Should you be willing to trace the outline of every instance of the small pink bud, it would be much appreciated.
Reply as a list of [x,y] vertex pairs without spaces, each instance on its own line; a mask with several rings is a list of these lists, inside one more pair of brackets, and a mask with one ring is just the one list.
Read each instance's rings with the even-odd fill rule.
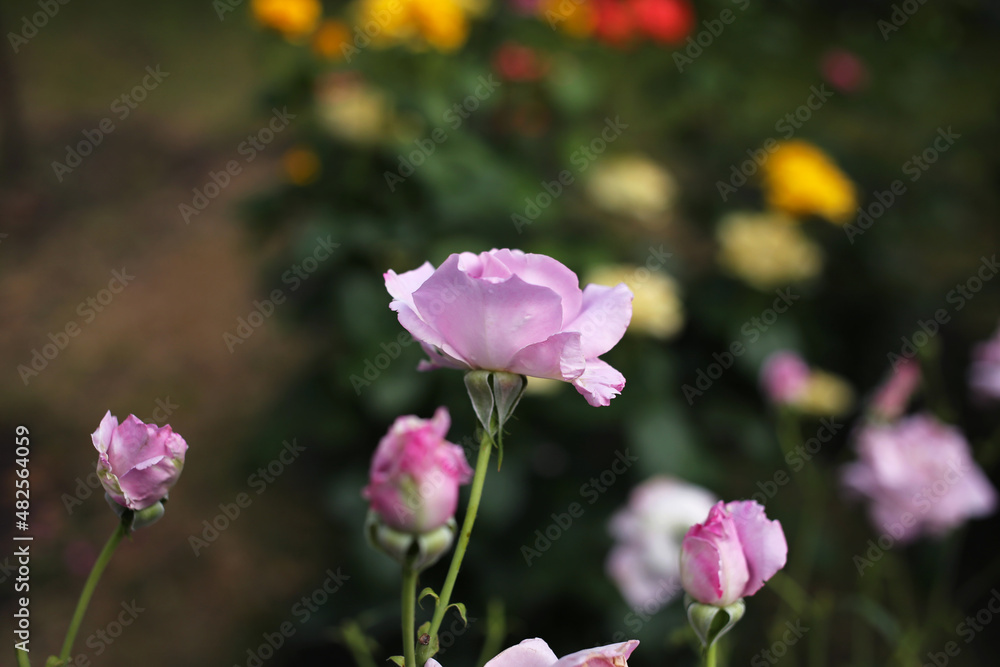
[[784,405],[794,403],[802,394],[806,388],[810,375],[810,369],[803,359],[792,351],[779,351],[769,356],[765,361],[762,367],[760,377],[761,386],[771,402],[777,405]]

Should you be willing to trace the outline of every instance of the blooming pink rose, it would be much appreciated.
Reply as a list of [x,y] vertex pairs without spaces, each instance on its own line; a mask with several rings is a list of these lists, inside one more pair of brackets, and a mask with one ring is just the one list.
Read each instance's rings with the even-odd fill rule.
[[470,481],[473,473],[460,446],[443,440],[450,426],[450,417],[446,408],[440,406],[431,420],[424,420],[412,415],[399,417],[380,442],[373,457],[370,473],[370,483],[363,491],[363,495],[385,524],[399,531],[416,534],[427,533],[444,525],[454,515],[457,506],[459,486]]
[[717,499],[703,488],[667,476],[658,476],[648,480],[631,491],[628,505],[612,517],[609,528],[617,543],[607,559],[606,569],[631,607],[651,614],[670,601],[681,591],[679,562],[682,539],[690,527],[704,519]]
[[891,424],[867,424],[859,430],[855,441],[860,461],[845,466],[842,479],[849,492],[865,496],[871,501],[870,512],[874,524],[898,540],[909,541],[922,534],[941,535],[972,517],[986,516],[995,510],[997,498],[995,490],[973,459],[966,439],[957,428],[942,423],[929,414],[916,414]]
[[725,504],[720,501],[712,508],[706,521],[690,528],[682,543],[680,561],[681,580],[685,591],[698,602],[719,606],[727,606],[744,597],[754,594],[787,562],[787,544],[780,523],[775,520],[768,520],[761,505],[755,501],[735,501]]
[[983,402],[1000,400],[1000,330],[998,330],[992,339],[979,344],[972,351],[972,361],[969,371],[969,383],[976,399]]
[[[525,640],[515,646],[508,648],[486,663],[485,667],[627,667],[627,659],[639,644],[638,639],[580,651],[565,656],[559,660],[543,639],[535,638]],[[427,662],[427,667],[442,667],[436,660],[432,659]]]
[[772,354],[767,358],[762,366],[760,377],[761,386],[769,400],[776,405],[783,405],[795,402],[806,388],[810,375],[810,369],[803,359],[794,352],[786,351],[780,351]]
[[889,420],[895,420],[905,412],[912,396],[921,382],[921,371],[918,363],[914,359],[905,358],[894,367],[891,374],[876,391],[871,401],[870,410],[882,419]]
[[613,288],[591,284],[581,291],[576,274],[551,257],[505,249],[479,253],[452,254],[436,271],[429,262],[414,270],[398,275],[392,270],[385,273],[386,288],[393,298],[389,308],[397,312],[399,321],[421,344],[431,360],[420,363],[421,370],[443,367],[499,371],[571,382],[593,407],[605,405],[624,388],[625,380],[622,374],[598,358],[620,341],[631,319],[632,292],[622,283]]
[[170,426],[159,427],[153,424],[145,424],[131,414],[121,425],[109,410],[92,436],[92,441],[99,454],[97,472],[103,486],[108,494],[116,503],[135,511],[146,509],[167,496],[169,490],[181,474],[188,445],[181,436],[173,432]]

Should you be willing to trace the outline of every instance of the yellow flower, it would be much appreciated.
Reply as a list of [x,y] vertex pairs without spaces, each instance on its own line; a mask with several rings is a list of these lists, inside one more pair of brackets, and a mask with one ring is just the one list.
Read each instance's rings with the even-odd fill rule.
[[854,185],[825,153],[808,142],[797,140],[780,143],[778,149],[766,161],[763,168],[765,195],[769,206],[792,215],[820,215],[837,224],[843,224],[849,221],[856,211],[857,205]]
[[586,282],[609,286],[625,283],[635,296],[632,305],[633,313],[628,332],[645,334],[660,339],[666,339],[676,334],[684,325],[684,313],[679,287],[673,278],[661,272],[650,272],[647,268],[628,265],[601,266],[590,273]]
[[849,384],[841,377],[819,370],[812,369],[810,373],[806,386],[801,395],[794,403],[794,407],[803,413],[817,416],[837,416],[845,414],[850,411],[854,401],[854,393]]
[[648,221],[665,212],[669,209],[677,193],[677,185],[670,173],[648,158],[640,154],[629,154],[606,159],[595,166],[587,184],[589,196],[600,207],[611,213],[633,216],[641,220]]
[[716,230],[716,237],[720,247],[717,261],[725,270],[762,291],[815,277],[822,271],[823,260],[821,249],[804,235],[800,228],[792,219],[780,214],[765,213],[735,212],[724,217]]
[[[405,45],[412,49],[419,50],[428,46],[444,52],[456,50],[466,42],[469,30],[468,15],[482,11],[483,3],[471,3],[467,0],[361,0],[358,9],[358,23],[372,35],[374,43],[381,46]],[[377,31],[366,26],[377,27]]]
[[540,17],[546,21],[553,28],[557,27],[573,37],[582,38],[587,37],[593,32],[595,24],[594,10],[589,0],[541,0],[538,4],[537,12]]
[[349,27],[341,21],[331,19],[323,21],[313,38],[312,46],[314,51],[323,58],[336,61],[344,57],[344,46],[351,43],[351,33]]
[[358,77],[341,73],[333,73],[317,81],[316,99],[318,107],[317,112],[319,123],[333,135],[349,141],[361,143],[375,143],[385,136],[391,117],[389,100],[383,92],[369,85]]
[[321,165],[319,158],[311,149],[303,147],[297,147],[289,150],[283,155],[282,160],[287,176],[292,183],[299,186],[305,185],[315,181],[319,174]]
[[527,379],[527,384],[525,388],[525,393],[538,396],[543,396],[552,395],[558,392],[561,386],[566,383],[562,381],[545,378],[529,377]]
[[316,27],[321,15],[322,9],[318,0],[252,0],[252,13],[259,24],[280,31],[287,39],[293,40],[301,38],[312,33]]

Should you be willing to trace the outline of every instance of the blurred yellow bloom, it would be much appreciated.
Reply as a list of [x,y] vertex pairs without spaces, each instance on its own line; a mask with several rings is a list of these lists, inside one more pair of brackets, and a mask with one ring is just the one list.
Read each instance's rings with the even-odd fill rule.
[[252,12],[256,21],[264,26],[281,32],[286,38],[294,40],[310,34],[314,31],[322,13],[322,9],[318,0],[252,0]]
[[659,165],[641,154],[630,154],[605,159],[595,165],[587,184],[589,196],[600,207],[612,213],[632,216],[647,221],[668,210],[676,197],[678,187],[672,175]]
[[461,47],[467,39],[469,30],[469,16],[482,11],[485,3],[468,0],[360,0],[358,7],[358,22],[372,37],[375,44],[382,46],[405,45],[418,51],[429,46],[443,52],[453,51]]
[[822,250],[804,235],[800,228],[791,218],[777,213],[762,213],[736,212],[725,216],[720,222],[716,231],[716,237],[720,247],[717,261],[724,269],[760,290],[766,290],[815,277],[821,272],[823,264]]
[[589,0],[539,0],[537,11],[539,16],[553,27],[557,27],[573,37],[582,38],[589,36],[593,32],[595,25],[595,12]]
[[389,100],[382,91],[366,83],[359,77],[341,73],[333,73],[317,80],[316,100],[318,106],[317,113],[320,124],[334,136],[350,141],[361,143],[374,143],[385,137],[391,116]]
[[854,393],[849,384],[841,377],[823,371],[812,369],[802,394],[795,402],[794,407],[803,413],[818,416],[837,416],[845,414],[850,411],[854,401]]
[[301,186],[315,181],[319,174],[321,165],[319,158],[311,149],[303,147],[298,147],[288,150],[282,157],[283,166],[289,179],[293,184]]
[[679,287],[673,278],[661,272],[650,272],[647,268],[628,265],[601,266],[589,274],[586,282],[609,286],[625,283],[633,293],[633,314],[627,332],[646,334],[659,339],[666,339],[676,334],[684,325],[684,313]]
[[351,43],[351,31],[346,24],[338,20],[329,19],[323,21],[313,38],[312,46],[314,51],[322,57],[331,60],[341,60],[344,56],[344,46]]
[[545,378],[529,377],[527,379],[527,384],[525,388],[525,393],[538,396],[552,395],[558,392],[561,386],[566,383],[562,381]]
[[827,155],[815,146],[805,141],[797,140],[781,143],[776,151],[768,158],[763,167],[765,195],[768,203],[771,207],[793,215],[820,215],[835,223],[843,224],[849,221],[857,209],[855,189],[853,184]]

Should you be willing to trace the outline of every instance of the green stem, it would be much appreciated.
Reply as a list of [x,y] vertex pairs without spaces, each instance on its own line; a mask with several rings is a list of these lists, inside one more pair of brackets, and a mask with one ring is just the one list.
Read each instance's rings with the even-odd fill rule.
[[360,627],[355,621],[350,621],[342,626],[342,631],[344,642],[351,653],[358,667],[377,667],[370,650],[367,639]]
[[405,667],[416,667],[415,646],[415,615],[417,572],[407,564],[403,568],[402,595],[402,627],[404,650]]
[[17,654],[17,659],[19,667],[30,667],[30,663],[29,659],[28,652],[18,649],[14,649]]
[[501,644],[506,632],[505,613],[503,600],[498,597],[490,601],[487,610],[485,640],[479,658],[475,664],[479,667],[483,666],[499,652]]
[[93,593],[102,574],[119,543],[126,534],[126,527],[123,522],[119,522],[98,557],[84,585],[73,616],[67,631],[59,658],[63,661],[68,660],[77,633]]
[[716,667],[717,663],[717,652],[718,642],[714,641],[704,652],[704,657],[705,667]]
[[419,647],[418,667],[422,667],[433,654],[430,647],[437,645],[435,638],[442,623],[450,602],[450,598],[470,539],[478,510],[493,444],[493,440],[485,430],[482,436],[468,504],[456,547],[439,599],[436,603],[434,612],[428,633],[431,639],[429,645]]

